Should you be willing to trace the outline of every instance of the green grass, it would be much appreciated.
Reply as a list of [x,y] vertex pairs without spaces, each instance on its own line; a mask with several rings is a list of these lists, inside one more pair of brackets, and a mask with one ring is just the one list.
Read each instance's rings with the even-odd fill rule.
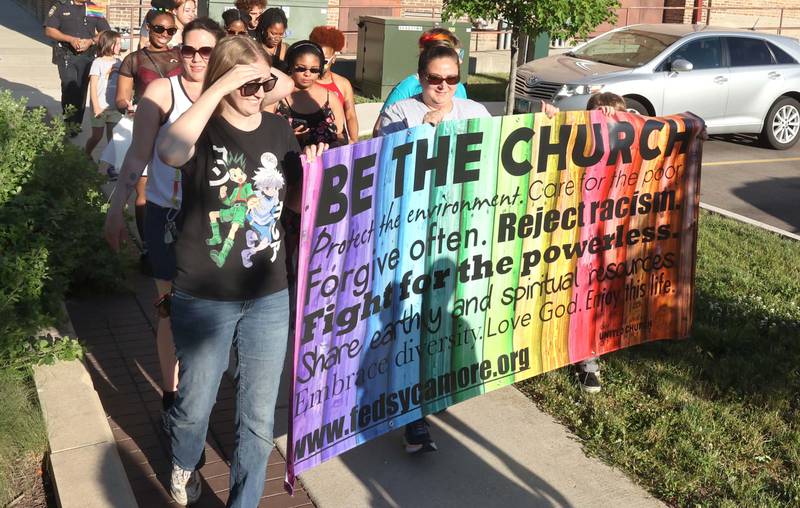
[[[505,101],[505,93],[508,77],[508,73],[499,73],[497,74],[483,74],[469,75],[466,85],[467,94],[470,99],[480,102]],[[356,104],[365,103],[382,102],[380,98],[363,96],[356,93],[354,99]]]
[[20,471],[19,468],[28,468],[40,461],[47,448],[47,438],[43,419],[36,400],[36,395],[31,376],[14,369],[0,369],[0,506],[5,506],[20,493],[31,487],[24,484],[31,475],[26,471]]
[[602,357],[603,392],[593,396],[581,393],[568,369],[561,369],[517,385],[541,408],[556,417],[582,439],[588,452],[623,470],[659,498],[675,506],[800,506],[800,276],[800,244],[727,219],[702,213],[698,248],[694,334],[688,341],[665,341],[643,345]]
[[497,73],[493,74],[481,74],[469,75],[466,85],[465,83],[468,98],[480,102],[501,102],[505,101],[505,96],[508,79],[508,73]]

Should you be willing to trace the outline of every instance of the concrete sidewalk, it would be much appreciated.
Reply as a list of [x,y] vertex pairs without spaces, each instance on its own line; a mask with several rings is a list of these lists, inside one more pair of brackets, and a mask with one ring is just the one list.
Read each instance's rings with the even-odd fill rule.
[[[453,407],[431,420],[433,432],[441,451],[423,456],[407,456],[402,449],[400,431],[387,434],[301,475],[306,491],[292,500],[279,494],[281,457],[273,456],[264,506],[303,506],[306,492],[317,506],[340,508],[390,506],[414,507],[471,506],[535,507],[566,506],[650,507],[663,506],[621,473],[584,454],[574,436],[542,412],[514,388],[506,388]],[[150,307],[153,289],[149,281],[134,276],[134,295],[71,302],[70,309],[80,336],[96,345],[91,357],[93,379],[112,423],[128,474],[141,507],[166,506],[162,482],[168,469],[162,436],[158,435],[157,365]],[[44,105],[53,113],[60,112],[58,76],[38,23],[10,0],[0,0],[0,87],[31,97],[31,105]],[[206,506],[221,506],[225,498],[227,463],[232,443],[232,387],[227,382],[222,386],[220,406],[215,411],[208,451],[212,460],[202,471],[208,491],[218,493],[203,500]],[[276,433],[280,450],[285,452],[288,395],[284,391],[276,417]]]

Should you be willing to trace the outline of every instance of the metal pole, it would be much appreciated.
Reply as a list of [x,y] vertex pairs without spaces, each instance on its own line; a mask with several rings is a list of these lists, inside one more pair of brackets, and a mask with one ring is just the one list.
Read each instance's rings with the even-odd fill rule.
[[782,32],[782,26],[784,14],[784,8],[781,8],[780,11],[780,16],[777,33],[779,36]]

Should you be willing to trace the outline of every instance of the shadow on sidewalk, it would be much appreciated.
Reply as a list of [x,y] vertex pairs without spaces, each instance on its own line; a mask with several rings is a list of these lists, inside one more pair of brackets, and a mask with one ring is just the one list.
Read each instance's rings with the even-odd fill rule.
[[36,89],[28,85],[13,82],[0,77],[0,89],[5,89],[10,90],[15,97],[19,98],[24,97],[28,99],[27,104],[30,107],[37,107],[44,106],[48,111],[50,115],[61,114],[61,103],[52,97],[43,93]]
[[18,33],[40,43],[50,46],[51,42],[44,34],[44,28],[31,12],[12,0],[0,0],[0,27],[5,28]]
[[800,215],[794,202],[796,196],[800,195],[800,177],[783,177],[781,178],[769,178],[753,182],[749,182],[744,186],[737,187],[733,191],[734,195],[765,213],[790,225],[789,232],[800,233]]

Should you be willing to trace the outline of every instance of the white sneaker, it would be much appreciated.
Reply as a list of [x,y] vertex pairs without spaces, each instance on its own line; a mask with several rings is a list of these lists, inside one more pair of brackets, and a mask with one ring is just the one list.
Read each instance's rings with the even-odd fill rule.
[[186,506],[197,502],[201,494],[201,485],[198,472],[185,470],[173,463],[173,468],[171,474],[170,489],[170,493],[172,497],[179,505]]

